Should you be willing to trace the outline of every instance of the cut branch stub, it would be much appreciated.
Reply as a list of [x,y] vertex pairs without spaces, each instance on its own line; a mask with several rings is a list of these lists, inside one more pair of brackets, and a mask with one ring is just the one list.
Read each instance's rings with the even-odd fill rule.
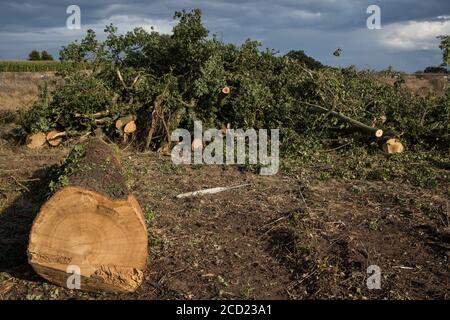
[[392,137],[388,139],[382,144],[382,150],[386,153],[391,154],[400,153],[404,152],[404,147],[400,140],[394,137]]
[[221,107],[225,98],[230,92],[231,91],[230,87],[226,86],[221,90],[221,91],[218,97],[217,104],[218,107]]
[[95,120],[96,125],[101,125],[109,123],[112,121],[111,117],[106,117],[102,118],[96,119]]
[[147,262],[147,230],[142,211],[135,197],[129,192],[122,174],[120,163],[113,149],[98,138],[91,138],[86,145],[84,153],[75,162],[73,173],[68,178],[68,185],[59,190],[43,205],[32,226],[28,249],[29,262],[37,273],[50,282],[66,287],[74,275],[73,270],[79,270],[81,291],[103,291],[134,292],[142,282]]
[[130,122],[136,120],[136,117],[133,115],[128,115],[126,116],[120,117],[120,118],[116,120],[115,125],[117,129],[120,129]]
[[230,87],[226,86],[222,89],[222,93],[225,94],[229,94],[231,90]]
[[363,132],[370,136],[372,136],[376,138],[380,138],[382,137],[384,133],[382,129],[375,128],[365,124],[361,122],[344,115],[338,112],[331,110],[328,109],[324,107],[308,103],[309,102],[303,102],[309,105],[312,111],[322,113],[329,114],[342,120],[348,123],[354,127],[359,129]]
[[102,111],[95,113],[89,114],[85,114],[77,113],[76,112],[75,117],[80,118],[80,117],[89,118],[100,118],[108,116],[110,113],[109,109],[104,111]]
[[63,135],[64,136],[66,136],[66,132],[60,132],[56,130],[51,130],[53,131],[48,132],[46,136],[46,139],[47,141],[50,145],[55,147],[61,144]]
[[124,129],[124,133],[128,134],[133,133],[137,130],[137,127],[135,122],[134,121],[130,121],[132,122],[129,122],[125,125]]

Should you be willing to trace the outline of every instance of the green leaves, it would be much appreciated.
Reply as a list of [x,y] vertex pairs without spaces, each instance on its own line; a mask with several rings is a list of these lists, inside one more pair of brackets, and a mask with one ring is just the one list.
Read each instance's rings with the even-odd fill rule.
[[86,115],[106,110],[112,106],[113,93],[107,88],[106,88],[102,81],[85,72],[76,72],[65,78],[64,82],[57,84],[53,91],[51,100],[47,85],[44,87],[39,101],[35,103],[33,107],[25,117],[23,125],[27,132],[31,133],[38,132],[47,132],[53,129],[85,131],[90,129],[95,123],[95,119],[79,115]]
[[441,40],[439,47],[442,51],[443,59],[443,66],[445,66],[448,68],[450,65],[450,36],[448,35],[442,35],[437,38]]
[[[392,70],[382,73],[358,70],[354,67],[340,69],[324,66],[300,50],[292,51],[283,56],[273,50],[261,49],[261,43],[249,39],[239,46],[222,42],[215,36],[211,37],[203,24],[200,10],[175,12],[174,18],[177,22],[170,36],[138,28],[121,35],[113,24],[105,27],[106,41],[99,41],[91,29],[80,42],[69,43],[61,52],[61,61],[88,61],[92,72],[73,70],[64,74],[64,80],[53,89],[52,99],[48,93],[37,103],[26,117],[25,126],[28,132],[56,129],[91,130],[96,126],[94,118],[76,114],[91,114],[109,109],[112,115],[136,114],[144,132],[151,121],[155,101],[164,91],[164,97],[160,102],[162,116],[170,130],[180,127],[192,130],[193,120],[202,120],[205,127],[221,127],[229,122],[232,128],[279,128],[281,132],[281,151],[284,156],[296,158],[302,163],[330,165],[329,175],[351,178],[366,178],[383,179],[394,178],[396,172],[413,181],[405,168],[408,164],[400,158],[391,157],[385,161],[377,146],[372,146],[367,138],[352,130],[349,125],[327,114],[314,114],[307,107],[315,104],[344,114],[364,123],[396,132],[407,147],[417,146],[416,154],[427,150],[439,156],[449,149],[450,93],[442,97],[433,96],[421,97],[407,90],[398,74]],[[449,36],[441,36],[441,45],[446,62],[449,58]],[[166,142],[167,132],[158,132],[151,144],[157,147]],[[227,85],[231,90],[218,104],[220,92]],[[338,167],[328,150],[342,157]],[[107,126],[104,131],[109,135],[115,135],[115,127]],[[397,77],[395,87],[382,79]],[[342,51],[339,47],[333,55],[340,56]],[[432,160],[421,160],[421,167],[425,164]]]

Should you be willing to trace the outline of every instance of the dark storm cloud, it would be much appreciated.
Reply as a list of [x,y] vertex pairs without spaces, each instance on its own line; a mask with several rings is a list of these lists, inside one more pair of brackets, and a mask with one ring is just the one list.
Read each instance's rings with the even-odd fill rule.
[[[133,0],[112,1],[106,0],[94,1],[58,0],[20,1],[0,0],[0,40],[3,45],[0,51],[0,58],[12,58],[25,57],[27,52],[37,46],[50,50],[53,54],[57,54],[58,48],[78,37],[90,26],[100,32],[106,23],[119,21],[122,27],[153,23],[163,31],[169,30],[174,10],[201,8],[208,28],[224,40],[238,43],[248,38],[253,38],[263,41],[265,47],[274,47],[283,52],[292,49],[302,49],[325,62],[333,64],[356,64],[362,67],[382,68],[390,64],[412,71],[430,63],[438,64],[438,50],[432,50],[422,43],[415,46],[414,39],[404,38],[403,24],[407,25],[409,21],[436,21],[437,16],[450,15],[450,1],[446,0],[289,0],[268,1],[212,0],[195,1],[191,0],[155,1]],[[73,3],[81,7],[83,32],[77,31],[69,32],[65,27],[67,17],[66,8]],[[383,30],[371,31],[366,29],[366,7],[371,4],[378,4],[381,8]],[[338,46],[343,46],[344,52],[342,59],[336,60],[329,53]],[[412,31],[428,36],[426,29],[432,25],[420,25]],[[401,50],[407,50],[410,63],[405,62],[401,57]],[[447,26],[438,25],[439,30],[446,30]],[[395,43],[399,43],[399,47],[395,48]]]
[[[0,19],[0,26],[3,31],[5,27],[15,27],[20,29],[29,27],[38,28],[54,27],[64,25],[66,17],[65,9],[72,4],[79,5],[82,9],[84,23],[91,24],[117,14],[127,14],[142,17],[170,19],[174,11],[184,8],[188,9],[201,7],[212,24],[215,19],[232,19],[238,25],[257,25],[262,28],[278,26],[289,27],[299,27],[305,25],[310,25],[313,19],[315,27],[329,29],[339,26],[348,28],[362,26],[366,20],[365,10],[369,4],[376,4],[382,7],[383,19],[385,23],[397,22],[405,20],[420,20],[434,18],[445,13],[450,13],[450,1],[442,0],[375,0],[371,1],[361,0],[282,0],[274,1],[262,0],[256,1],[222,0],[196,1],[190,0],[155,1],[133,0],[114,1],[102,0],[95,1],[53,0],[29,1],[19,1],[3,0],[1,4]],[[314,19],[307,16],[321,15]]]

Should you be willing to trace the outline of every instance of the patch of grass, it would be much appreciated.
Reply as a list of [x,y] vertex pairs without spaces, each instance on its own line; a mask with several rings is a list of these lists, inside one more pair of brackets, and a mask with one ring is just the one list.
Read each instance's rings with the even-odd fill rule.
[[0,61],[0,72],[33,72],[56,71],[66,71],[76,69],[85,69],[89,67],[89,64],[85,63],[59,62],[61,61],[24,61]]
[[155,217],[155,213],[153,209],[150,206],[146,205],[144,211],[144,216],[147,224],[151,223]]
[[374,231],[379,231],[380,229],[379,221],[377,220],[371,220],[369,223],[369,230]]
[[11,275],[6,272],[0,272],[0,283],[4,281],[9,280],[11,277]]
[[241,298],[245,300],[248,300],[253,299],[254,292],[254,288],[253,288],[248,285],[242,289],[240,293]]
[[38,295],[34,294],[27,294],[26,299],[27,300],[42,300],[43,298],[43,296],[39,294]]
[[[332,177],[350,180],[385,181],[390,181],[406,183],[420,187],[434,189],[440,186],[442,182],[448,180],[448,168],[450,165],[450,159],[445,151],[434,150],[433,152],[417,151],[407,151],[404,153],[396,155],[387,155],[383,153],[377,148],[368,150],[366,146],[356,146],[350,150],[341,150],[325,155],[319,152],[315,152],[311,150],[303,152],[303,147],[299,146],[298,157],[288,156],[282,163],[282,168],[284,172],[290,175],[297,175],[302,169],[308,169],[314,172],[320,172],[317,178],[322,181],[325,181]],[[359,192],[356,190],[350,190],[353,192]]]

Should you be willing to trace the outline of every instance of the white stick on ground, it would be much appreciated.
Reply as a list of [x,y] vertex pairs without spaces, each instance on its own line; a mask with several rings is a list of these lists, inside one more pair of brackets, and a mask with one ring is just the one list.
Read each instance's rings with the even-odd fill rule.
[[214,194],[234,189],[239,188],[250,185],[248,182],[247,184],[243,184],[235,186],[227,187],[219,187],[206,189],[190,192],[177,195],[176,198],[182,198],[198,196],[208,194]]

